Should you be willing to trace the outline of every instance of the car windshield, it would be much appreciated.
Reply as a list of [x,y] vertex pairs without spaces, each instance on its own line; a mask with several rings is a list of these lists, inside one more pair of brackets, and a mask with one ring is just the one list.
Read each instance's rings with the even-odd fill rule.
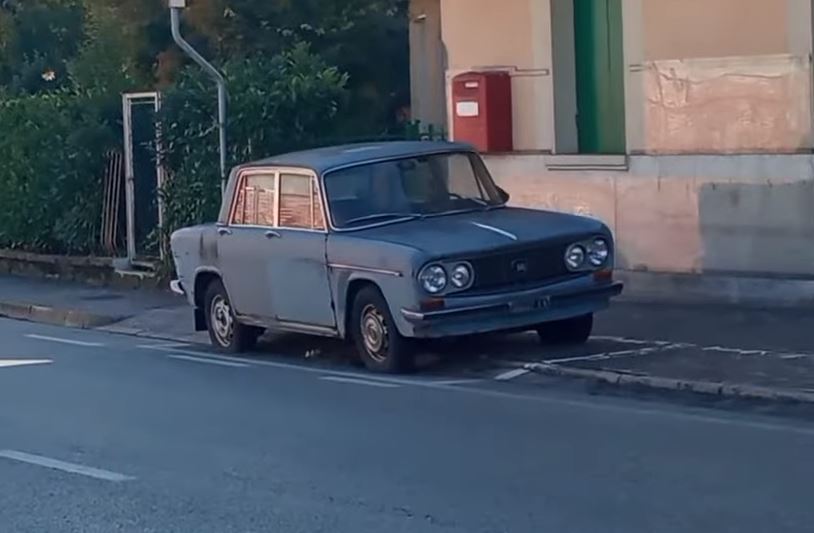
[[402,220],[406,218],[419,218],[486,209],[502,205],[499,193],[483,163],[476,154],[457,152],[416,157],[366,164],[328,173],[325,178],[325,186],[334,226],[338,228],[351,228],[378,223]]

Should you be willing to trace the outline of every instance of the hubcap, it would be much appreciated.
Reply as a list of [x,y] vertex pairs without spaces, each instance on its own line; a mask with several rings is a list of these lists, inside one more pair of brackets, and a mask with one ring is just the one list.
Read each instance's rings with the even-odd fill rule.
[[219,295],[213,299],[210,312],[212,329],[215,336],[218,341],[222,346],[226,347],[231,344],[234,330],[234,321],[229,302],[223,296]]
[[374,305],[369,305],[362,311],[361,332],[365,347],[371,358],[378,362],[382,362],[387,358],[388,340],[388,329],[383,315]]

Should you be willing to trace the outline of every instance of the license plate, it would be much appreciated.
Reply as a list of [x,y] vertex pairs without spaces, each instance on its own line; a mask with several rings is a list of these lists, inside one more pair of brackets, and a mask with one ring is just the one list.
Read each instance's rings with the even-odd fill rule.
[[533,299],[525,300],[517,302],[513,305],[513,310],[517,312],[526,312],[546,310],[551,306],[551,297],[540,297]]

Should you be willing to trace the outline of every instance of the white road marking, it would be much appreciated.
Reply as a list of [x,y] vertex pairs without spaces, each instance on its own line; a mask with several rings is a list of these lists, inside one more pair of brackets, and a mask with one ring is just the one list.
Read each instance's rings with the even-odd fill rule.
[[50,458],[13,450],[0,450],[0,457],[15,461],[43,467],[111,482],[120,482],[134,480],[135,478],[130,476],[110,471],[62,461]]
[[612,336],[592,336],[591,340],[611,342],[616,342],[625,344],[646,345],[663,345],[674,344],[670,341],[658,340],[652,340],[636,339],[624,337]]
[[162,351],[168,348],[183,348],[193,346],[189,343],[171,342],[173,343],[146,344],[138,345],[137,348],[143,349],[147,349],[158,350]]
[[[611,412],[617,414],[626,414],[653,417],[659,419],[669,418],[686,421],[753,429],[771,432],[789,433],[814,438],[814,427],[805,427],[769,422],[763,422],[731,417],[721,417],[663,409],[635,407],[631,405],[567,399],[553,396],[515,393],[480,387],[462,387],[439,382],[428,381],[424,382],[386,378],[376,378],[377,381],[396,384],[405,384],[438,390],[500,399],[530,402],[554,406],[558,409],[564,407]],[[329,371],[323,368],[259,360],[252,360],[251,365],[285,369],[308,373],[318,373],[324,375],[327,371],[336,376],[370,380],[371,376],[358,373],[334,371]],[[184,353],[195,356],[243,363],[247,362],[243,359],[225,356],[215,356],[200,352],[164,349],[159,351],[172,351],[176,353]]]
[[350,384],[362,385],[381,388],[399,388],[400,386],[396,384],[376,381],[336,376],[324,376],[319,379],[326,381]]
[[0,368],[18,367],[20,366],[39,365],[50,364],[54,361],[47,359],[33,359],[29,360],[21,359],[2,359],[0,362]]
[[528,374],[530,371],[524,368],[518,368],[511,370],[507,371],[500,374],[494,378],[497,381],[509,381],[517,378],[524,375]]
[[279,362],[257,359],[248,360],[243,358],[212,354],[191,350],[174,349],[151,345],[143,348],[168,353],[185,355],[198,358],[236,363],[252,366],[262,366],[274,368],[293,370],[309,373],[324,374],[329,373],[336,376],[386,383],[396,385],[416,386],[430,388],[437,388],[476,383],[482,380],[477,379],[463,380],[418,380],[377,376],[369,374],[327,369],[322,367]]
[[217,359],[206,357],[198,357],[186,355],[169,355],[166,357],[173,359],[193,362],[235,368],[247,368],[251,366],[249,364],[226,361],[222,361]]
[[[432,385],[441,386],[451,386],[468,385],[482,382],[484,380],[478,379],[462,379],[458,380],[432,380],[431,383]],[[420,383],[416,383],[408,380],[406,384],[415,385],[421,385]]]
[[105,345],[102,343],[81,341],[70,339],[40,335],[36,334],[27,334],[26,337],[32,339],[52,342],[70,345],[80,346],[87,347],[101,347]]
[[780,356],[781,359],[788,360],[794,360],[798,359],[809,358],[813,356],[810,354],[787,354]]

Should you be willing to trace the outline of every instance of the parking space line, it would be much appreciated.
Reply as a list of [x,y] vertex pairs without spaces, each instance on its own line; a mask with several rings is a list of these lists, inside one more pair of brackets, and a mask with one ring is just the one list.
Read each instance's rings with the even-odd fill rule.
[[196,358],[228,362],[251,366],[262,366],[309,373],[322,374],[330,373],[331,375],[366,381],[372,381],[399,386],[413,386],[429,388],[442,388],[477,383],[483,381],[478,379],[436,380],[429,379],[425,380],[379,376],[363,373],[329,369],[324,367],[264,360],[260,359],[251,359],[208,353],[200,351],[179,349],[157,345],[144,345],[140,348],[177,355],[184,355]]
[[359,379],[339,376],[322,376],[319,380],[341,383],[361,385],[380,388],[399,388],[400,385],[384,382],[363,379]]
[[0,359],[0,368],[18,367],[21,366],[37,365],[52,364],[54,360],[46,359]]
[[161,351],[171,348],[175,349],[180,348],[185,348],[193,345],[189,343],[174,342],[169,343],[149,344],[142,344],[137,346],[137,348],[144,349],[158,350]]
[[511,370],[507,371],[500,374],[494,378],[497,381],[509,381],[517,378],[524,375],[528,374],[530,371],[524,368],[518,368]]
[[244,363],[240,363],[220,360],[208,357],[198,357],[186,355],[171,354],[166,357],[173,359],[212,365],[236,368],[249,368],[251,365]]
[[134,477],[110,471],[67,462],[42,456],[35,455],[13,450],[0,450],[0,457],[19,462],[43,467],[111,482],[120,482],[134,480]]
[[85,347],[100,347],[104,346],[104,343],[81,341],[70,339],[34,334],[27,334],[26,337],[32,339],[64,344]]

